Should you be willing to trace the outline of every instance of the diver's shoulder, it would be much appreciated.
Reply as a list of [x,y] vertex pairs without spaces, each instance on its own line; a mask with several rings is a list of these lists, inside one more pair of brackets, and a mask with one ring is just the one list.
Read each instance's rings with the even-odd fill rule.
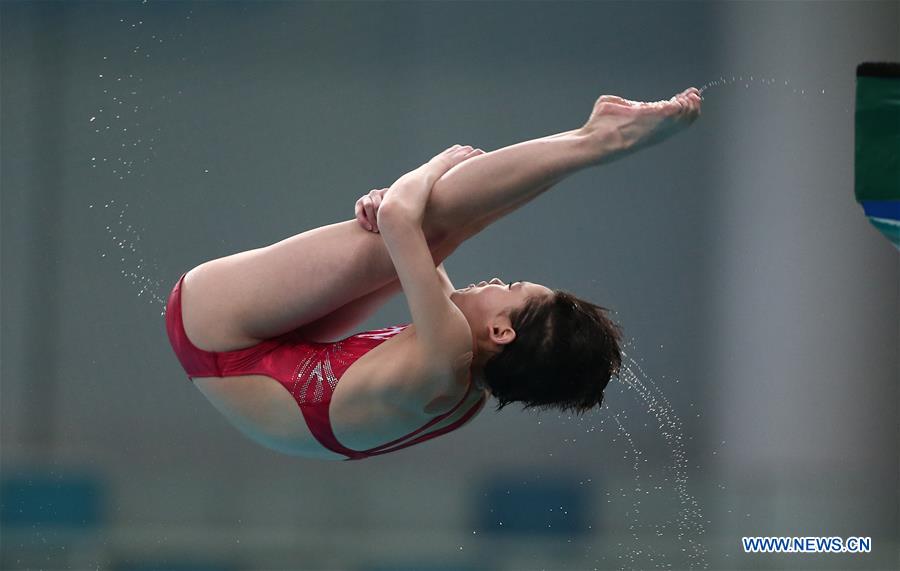
[[430,348],[417,341],[414,324],[409,325],[410,344],[409,351],[417,367],[423,374],[432,376],[441,377],[447,376],[458,377],[461,372],[468,373],[474,357],[474,350],[471,330],[465,318],[451,320],[446,326],[444,341],[438,348]]
[[470,380],[471,368],[474,356],[469,325],[464,321],[465,328],[455,329],[441,353],[436,356],[433,351],[426,351],[422,344],[416,342],[415,325],[410,325],[404,333],[404,342],[394,345],[392,353],[384,356],[390,379],[386,378],[384,384],[385,396],[396,402],[404,402],[404,407],[412,411],[433,414],[434,402],[456,402],[465,394]]

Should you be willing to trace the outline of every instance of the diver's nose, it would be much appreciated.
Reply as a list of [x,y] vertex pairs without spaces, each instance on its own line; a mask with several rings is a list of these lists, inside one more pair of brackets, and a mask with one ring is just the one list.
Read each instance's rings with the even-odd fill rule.
[[496,277],[492,279],[490,283],[499,284],[499,285],[503,285],[503,281]]

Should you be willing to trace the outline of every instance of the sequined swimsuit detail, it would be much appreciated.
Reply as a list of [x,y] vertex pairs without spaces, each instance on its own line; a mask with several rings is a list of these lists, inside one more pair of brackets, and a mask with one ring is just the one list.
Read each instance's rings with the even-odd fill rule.
[[455,430],[464,424],[482,408],[486,399],[482,398],[458,420],[442,428],[429,432],[425,431],[455,413],[469,397],[473,388],[471,382],[464,397],[452,410],[433,419],[416,431],[382,445],[366,450],[352,450],[342,445],[334,435],[329,416],[329,404],[336,386],[345,372],[357,359],[406,328],[406,324],[358,333],[332,343],[318,343],[304,340],[295,331],[267,340],[252,347],[228,352],[210,352],[198,348],[189,341],[183,326],[181,307],[181,289],[184,278],[183,274],[170,293],[166,308],[166,331],[176,355],[189,378],[202,377],[222,377],[257,374],[275,378],[295,399],[312,434],[324,448],[346,456],[345,460],[357,460],[394,451],[420,443]]

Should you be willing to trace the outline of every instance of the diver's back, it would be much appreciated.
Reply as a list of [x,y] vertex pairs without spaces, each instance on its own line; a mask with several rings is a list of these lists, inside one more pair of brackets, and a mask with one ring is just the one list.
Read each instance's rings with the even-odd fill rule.
[[[485,397],[481,392],[461,385],[459,394],[440,396],[447,409],[431,415],[425,413],[427,402],[416,403],[415,397],[426,392],[414,388],[421,380],[412,359],[414,331],[388,328],[358,334],[334,343],[324,344],[301,343],[274,350],[295,360],[291,376],[256,374],[193,378],[197,387],[237,428],[261,444],[286,453],[325,459],[356,459],[384,453],[420,442],[459,428],[480,411]],[[358,351],[360,342],[369,347],[363,354]]]

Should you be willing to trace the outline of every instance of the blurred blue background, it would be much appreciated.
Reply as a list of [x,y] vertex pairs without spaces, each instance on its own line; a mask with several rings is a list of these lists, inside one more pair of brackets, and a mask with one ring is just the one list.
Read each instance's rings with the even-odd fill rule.
[[[552,569],[900,569],[898,387],[900,380],[900,268],[896,251],[866,220],[853,197],[854,70],[857,62],[900,60],[900,6],[897,2],[767,3],[472,3],[152,2],[5,2],[0,5],[0,150],[2,154],[2,386],[0,392],[0,565],[1,569],[466,571]],[[457,286],[498,275],[563,288],[615,310],[627,336],[627,373],[610,384],[603,409],[585,418],[490,408],[462,430],[413,448],[359,462],[327,462],[280,456],[245,439],[189,384],[168,343],[161,314],[165,298],[181,273],[204,261],[271,243],[314,227],[352,218],[354,201],[457,142],[492,149],[580,126],[601,93],[652,101],[711,83],[700,120],[684,134],[624,160],[579,173],[465,244],[445,265]],[[744,554],[739,539],[744,536],[872,536],[871,554]],[[404,299],[399,295],[367,322],[372,328],[409,320]]]

